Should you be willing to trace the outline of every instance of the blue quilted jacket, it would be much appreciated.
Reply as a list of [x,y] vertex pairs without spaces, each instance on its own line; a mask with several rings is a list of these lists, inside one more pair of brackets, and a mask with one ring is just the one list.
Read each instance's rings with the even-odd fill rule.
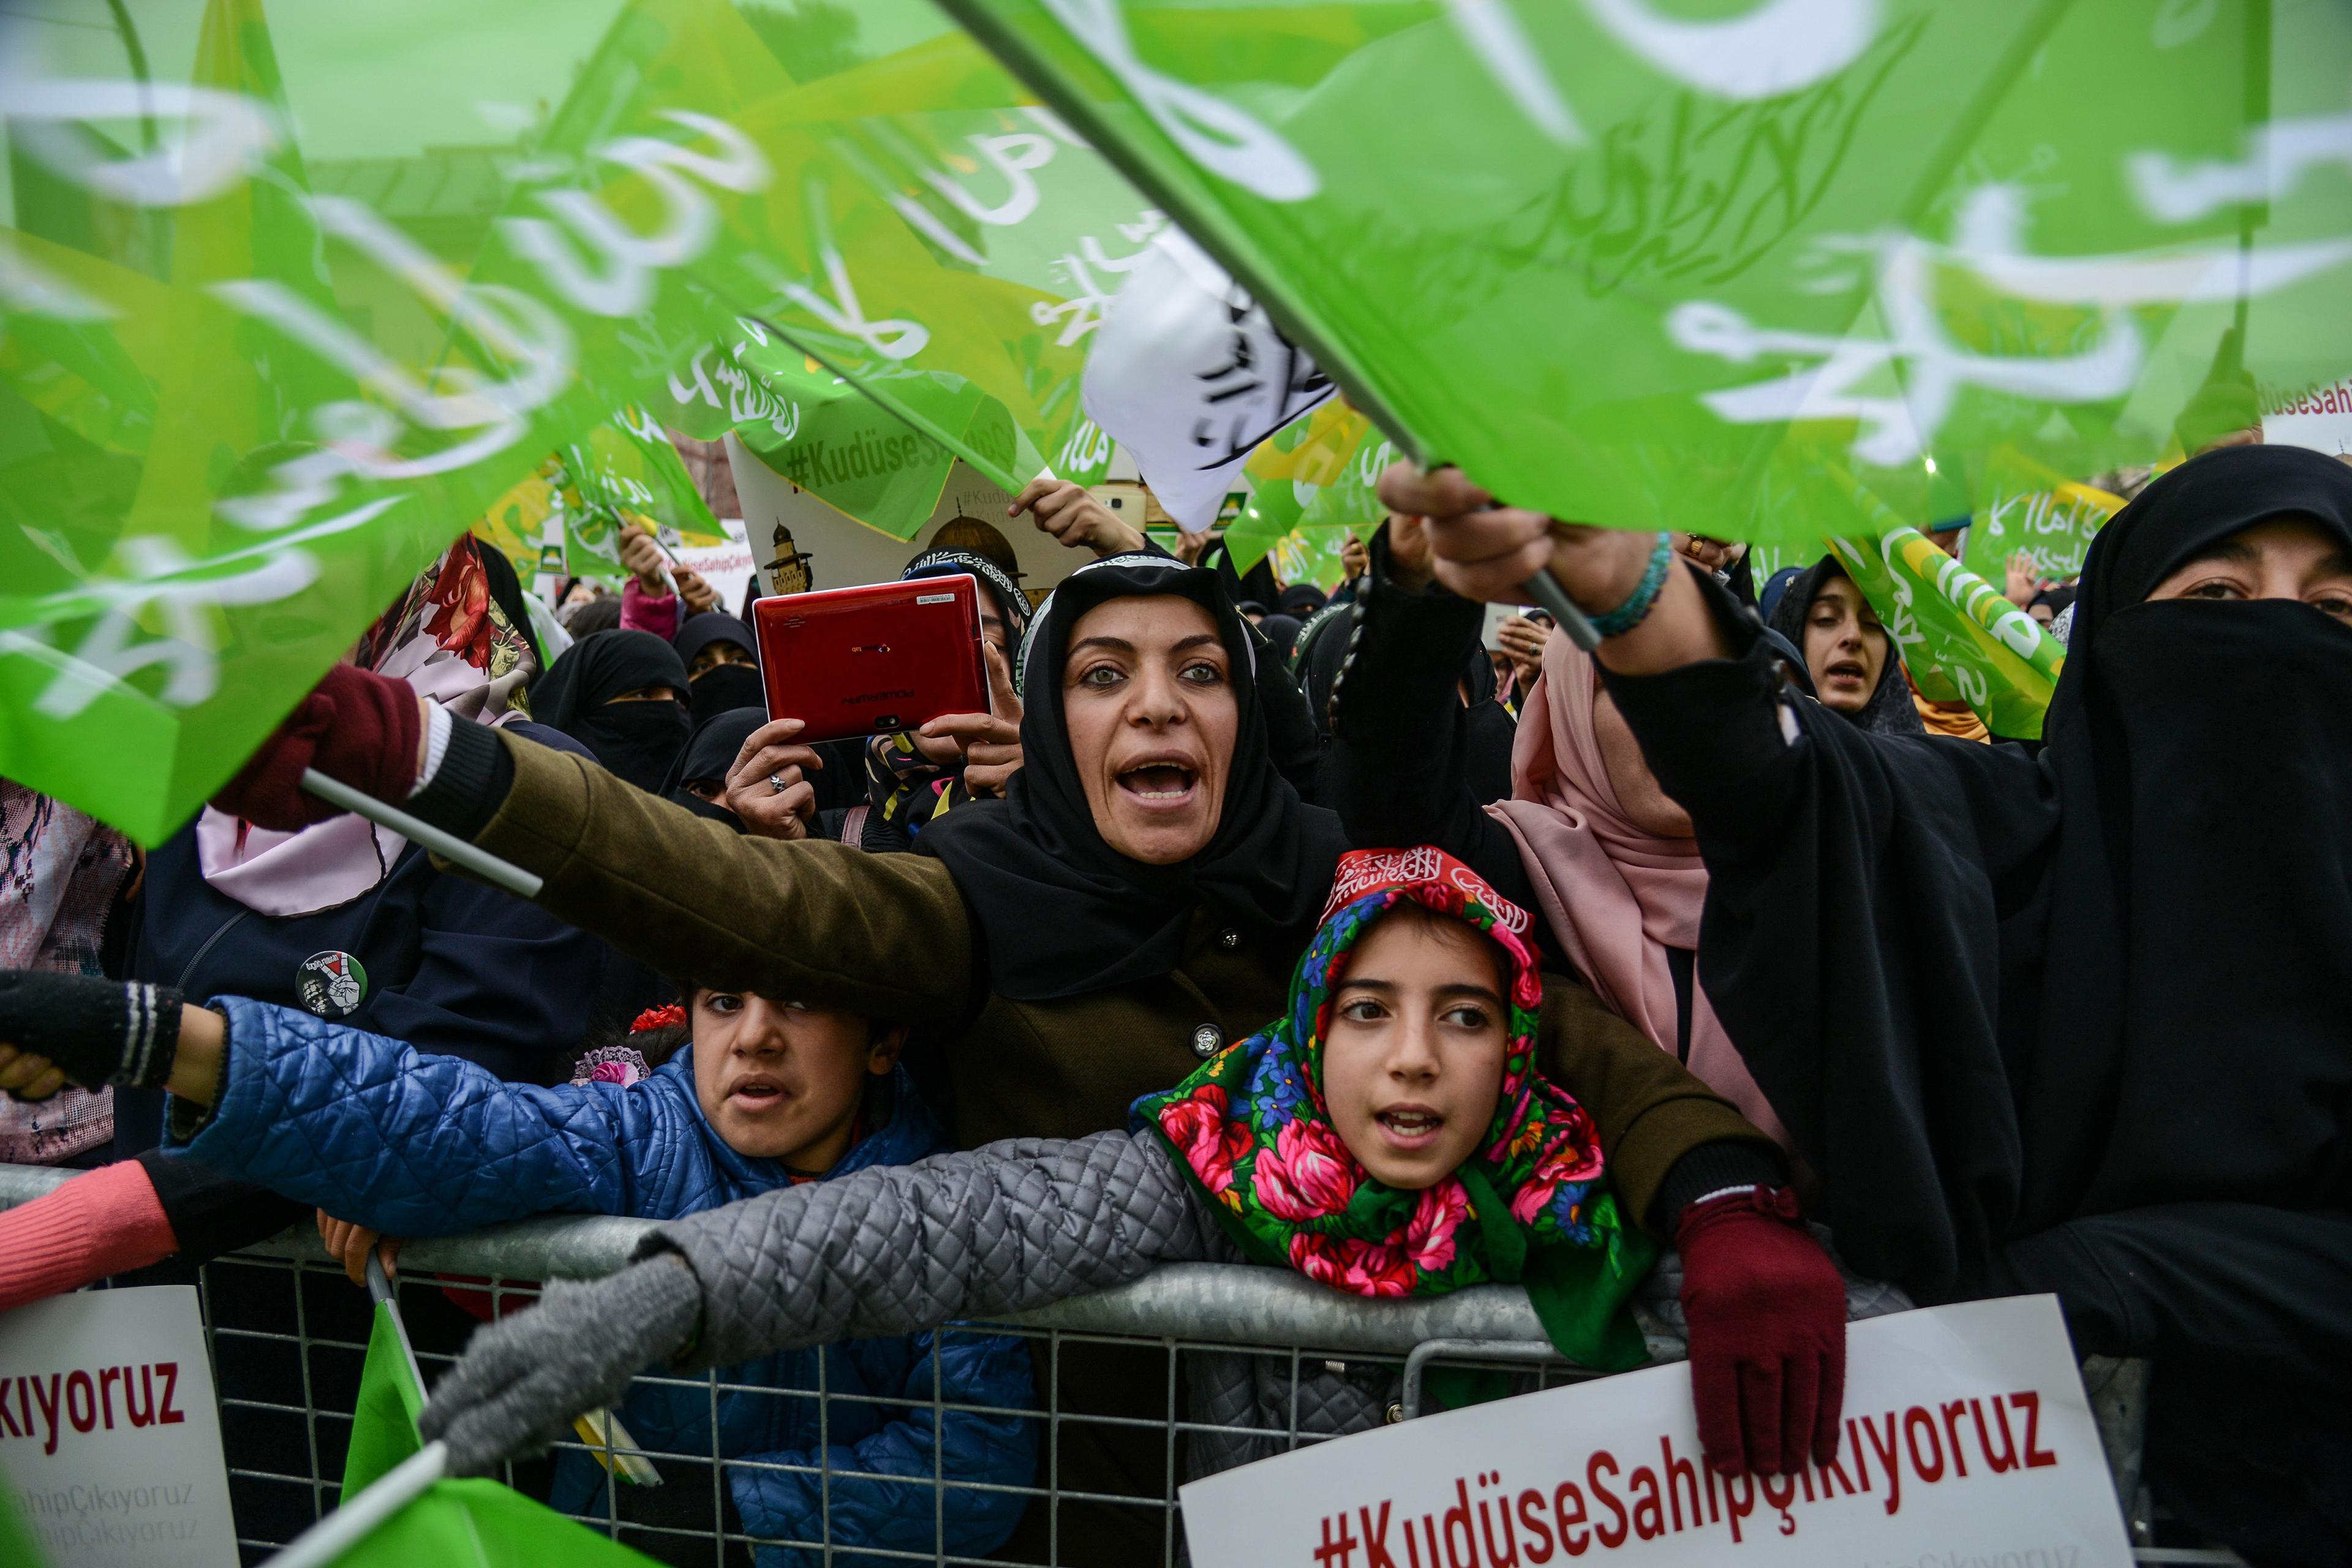
[[[199,1133],[171,1150],[394,1237],[446,1236],[548,1211],[677,1219],[790,1184],[783,1165],[735,1153],[706,1121],[694,1091],[690,1047],[639,1084],[544,1088],[501,1081],[476,1065],[282,1007],[222,997],[230,1039],[221,1095]],[[1003,1542],[1026,1502],[1018,1493],[933,1489],[933,1382],[945,1404],[1034,1408],[1034,1377],[1024,1345],[1012,1337],[950,1334],[920,1333],[776,1354],[721,1371],[718,1450],[728,1458],[729,1490],[752,1537],[821,1541],[820,1491],[829,1494],[832,1542],[912,1552],[982,1556]],[[1011,1488],[1034,1483],[1037,1439],[1034,1422],[950,1409],[939,1425],[945,1475]],[[712,1452],[710,1389],[698,1378],[673,1386],[638,1384],[621,1413],[633,1436],[649,1451],[707,1456]],[[824,1179],[919,1160],[944,1146],[943,1132],[901,1072],[890,1121],[862,1138]],[[583,1454],[565,1454],[551,1502],[569,1512],[604,1514],[603,1471]],[[821,1486],[819,1402],[770,1390],[817,1390],[821,1355],[825,1402]],[[761,1568],[813,1561],[815,1554],[761,1548]]]

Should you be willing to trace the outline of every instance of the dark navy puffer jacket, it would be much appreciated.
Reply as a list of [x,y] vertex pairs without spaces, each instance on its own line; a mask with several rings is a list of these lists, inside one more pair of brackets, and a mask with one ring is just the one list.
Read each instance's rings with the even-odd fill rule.
[[[694,1090],[690,1046],[639,1084],[543,1088],[501,1081],[478,1066],[281,1007],[223,997],[230,1040],[218,1102],[195,1136],[169,1149],[393,1237],[450,1235],[536,1214],[564,1211],[673,1220],[791,1184],[785,1166],[733,1152],[704,1118]],[[980,1557],[1003,1542],[1027,1500],[1017,1493],[933,1489],[933,1378],[944,1404],[1034,1409],[1032,1363],[1018,1339],[956,1332],[911,1334],[776,1353],[723,1369],[717,1411],[720,1453],[756,1467],[729,1466],[730,1492],[749,1535],[773,1540],[823,1541],[820,1494],[828,1494],[833,1544]],[[1035,1423],[950,1409],[939,1425],[944,1472],[951,1479],[1026,1488],[1035,1477]],[[709,1455],[712,1450],[710,1391],[699,1378],[673,1386],[639,1384],[620,1413],[632,1436],[648,1451]],[[945,1146],[944,1134],[901,1072],[890,1120],[857,1142],[824,1180],[921,1159]],[[602,1473],[584,1455],[566,1454],[552,1502],[566,1511],[603,1514]],[[759,1391],[818,1389],[820,1352],[827,1400],[821,1478],[818,1401]],[[813,1560],[814,1555],[766,1547],[756,1552],[762,1568]]]

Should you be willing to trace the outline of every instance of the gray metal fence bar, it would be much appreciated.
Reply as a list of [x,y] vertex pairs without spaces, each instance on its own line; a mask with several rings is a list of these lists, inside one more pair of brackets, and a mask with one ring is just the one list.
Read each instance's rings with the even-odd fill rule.
[[[1345,1296],[1296,1274],[1270,1269],[1205,1264],[1171,1264],[1131,1284],[994,1321],[1017,1326],[1155,1339],[1165,1338],[1263,1345],[1309,1345],[1324,1351],[1402,1358],[1430,1339],[1533,1342],[1546,1336],[1522,1289],[1486,1285],[1435,1298],[1373,1301]],[[656,1222],[604,1216],[550,1215],[495,1226],[467,1236],[404,1241],[399,1258],[404,1271],[483,1275],[503,1279],[593,1279],[617,1272]],[[310,1263],[330,1260],[313,1227],[304,1224],[247,1249],[245,1254]],[[0,1209],[39,1196],[74,1173],[0,1165]],[[1680,1346],[1677,1340],[1659,1339],[1653,1352]]]
[[[990,1321],[1043,1342],[1041,1362],[1058,1389],[1063,1341],[1150,1344],[1169,1355],[1169,1409],[1163,1416],[1072,1415],[1059,1407],[1023,1413],[1045,1422],[1038,1494],[1068,1501],[1095,1500],[1172,1508],[1181,1432],[1220,1430],[1177,1418],[1176,1355],[1222,1346],[1286,1358],[1291,1368],[1289,1442],[1298,1443],[1297,1400],[1301,1352],[1404,1362],[1403,1415],[1420,1413],[1426,1369],[1438,1361],[1543,1366],[1574,1378],[1580,1371],[1554,1353],[1522,1289],[1505,1286],[1480,1287],[1437,1298],[1371,1301],[1342,1295],[1286,1270],[1175,1263],[1129,1285]],[[655,1221],[551,1215],[459,1237],[407,1241],[400,1262],[420,1284],[426,1274],[488,1276],[491,1299],[531,1292],[530,1280],[601,1278],[624,1268]],[[2228,1552],[2152,1548],[2137,1474],[2147,1374],[2146,1363],[2092,1359],[2084,1373],[2142,1563],[2231,1564]],[[1061,1487],[1060,1440],[1065,1421],[1102,1428],[1168,1426],[1170,1473],[1164,1500],[1095,1497]],[[256,1476],[309,1483],[318,1508],[336,1485],[320,1472],[309,1351],[314,1342],[298,1288],[294,1304],[303,1410],[310,1472],[307,1478]],[[312,1226],[302,1224],[227,1259],[271,1267],[335,1266]],[[0,1210],[31,1201],[71,1179],[75,1171],[0,1164]],[[886,1397],[830,1393],[820,1356],[817,1391],[821,1435],[830,1433],[829,1404],[894,1405]],[[1645,1333],[1653,1360],[1680,1360],[1685,1348],[1676,1335]],[[936,1457],[940,1417],[964,1405],[943,1397],[935,1363],[931,1398]],[[891,1479],[839,1476],[820,1458],[817,1489],[829,1498],[834,1480]],[[1059,1562],[1061,1531],[1058,1508],[1047,1523],[1047,1561]],[[814,1547],[829,1559],[833,1552],[828,1509]],[[616,1487],[607,1484],[605,1529],[618,1529]],[[715,1418],[719,1395],[737,1386],[706,1373]],[[257,1409],[282,1408],[269,1402],[238,1398],[223,1402]],[[229,1338],[278,1339],[281,1335],[226,1329]],[[390,1292],[371,1259],[378,1300]],[[917,1561],[951,1562],[946,1553],[923,1553]],[[973,1481],[974,1489],[1028,1491]],[[800,1469],[738,1460],[740,1468]],[[1172,1515],[1162,1552],[1174,1551]]]

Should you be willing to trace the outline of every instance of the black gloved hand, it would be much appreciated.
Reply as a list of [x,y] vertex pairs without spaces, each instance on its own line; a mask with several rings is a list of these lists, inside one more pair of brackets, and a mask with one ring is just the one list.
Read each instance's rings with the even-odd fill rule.
[[46,971],[0,971],[0,1044],[47,1060],[74,1082],[90,1089],[107,1084],[143,1088],[162,1088],[170,1079],[180,1032],[181,994],[170,987]]

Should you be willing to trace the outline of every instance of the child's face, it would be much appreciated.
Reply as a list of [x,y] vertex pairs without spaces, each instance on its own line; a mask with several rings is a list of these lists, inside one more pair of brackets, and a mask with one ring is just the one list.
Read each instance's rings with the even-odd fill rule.
[[805,1007],[750,994],[701,991],[694,996],[692,1026],[693,1062],[698,1099],[704,1114],[730,1148],[748,1157],[776,1159],[801,1171],[824,1172],[846,1153],[867,1075],[888,1074],[897,1059],[902,1031],[874,1033],[868,1020],[860,1015]]
[[1373,925],[1352,947],[1342,984],[1335,993],[1323,1058],[1324,1094],[1335,1129],[1365,1171],[1394,1189],[1420,1191],[1446,1177],[1473,1154],[1492,1123],[1504,1073],[1508,1011],[1494,943],[1460,921],[1420,913],[1403,904]]

